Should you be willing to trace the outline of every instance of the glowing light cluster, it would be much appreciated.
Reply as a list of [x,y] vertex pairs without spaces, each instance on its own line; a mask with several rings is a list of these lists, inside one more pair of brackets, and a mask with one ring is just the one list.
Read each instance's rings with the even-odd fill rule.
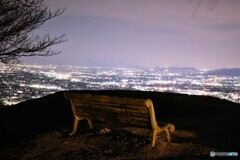
[[61,87],[48,85],[34,84],[33,85],[29,85],[30,87],[40,89],[48,89],[53,90],[51,89],[58,90],[63,90]]
[[240,77],[233,77],[209,75],[202,71],[187,71],[187,73],[183,72],[172,72],[167,69],[139,69],[117,68],[104,68],[98,67],[94,68],[70,66],[55,66],[51,65],[47,66],[33,65],[20,65],[14,70],[9,70],[6,68],[1,68],[0,76],[1,80],[0,93],[7,104],[13,103],[36,97],[40,97],[61,90],[85,90],[116,89],[135,90],[150,91],[167,92],[180,93],[192,95],[204,95],[217,97],[235,102],[240,103]]

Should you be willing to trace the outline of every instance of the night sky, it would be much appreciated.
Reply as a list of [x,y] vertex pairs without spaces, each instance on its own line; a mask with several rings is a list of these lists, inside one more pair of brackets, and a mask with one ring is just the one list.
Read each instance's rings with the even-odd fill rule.
[[37,57],[25,59],[22,62],[44,64],[63,64],[83,66],[112,66],[117,67],[126,66],[167,67],[172,66],[183,67],[194,67],[200,69],[211,69],[240,67],[240,0],[202,0],[198,7],[198,0],[46,0],[46,2],[52,10],[59,8],[66,8],[64,14],[45,23],[37,32],[40,34],[49,33],[53,36],[61,35],[66,32],[68,41],[52,48],[63,52],[58,55],[50,57]]

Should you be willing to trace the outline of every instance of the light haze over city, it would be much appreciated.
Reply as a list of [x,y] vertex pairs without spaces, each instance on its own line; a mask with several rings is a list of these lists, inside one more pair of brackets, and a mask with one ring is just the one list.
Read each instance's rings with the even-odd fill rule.
[[83,66],[112,66],[116,67],[127,66],[166,67],[172,66],[183,67],[194,67],[198,69],[240,68],[240,44],[240,0],[173,0],[66,0],[46,0],[46,2],[53,11],[57,8],[66,8],[66,11],[61,15],[45,23],[37,32],[40,34],[49,33],[53,36],[57,36],[66,33],[68,41],[64,43],[52,47],[53,50],[62,51],[62,53],[58,55],[50,57],[38,57],[23,59],[23,63],[54,64],[74,65]]

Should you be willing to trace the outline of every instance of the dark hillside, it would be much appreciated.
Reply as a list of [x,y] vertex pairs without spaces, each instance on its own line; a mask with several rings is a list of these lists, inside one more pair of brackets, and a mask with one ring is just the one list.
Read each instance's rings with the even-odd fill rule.
[[[176,131],[173,137],[172,144],[167,145],[163,141],[153,151],[148,153],[150,157],[155,157],[159,150],[164,153],[166,157],[171,157],[174,148],[179,151],[173,156],[181,157],[187,155],[186,148],[190,147],[195,150],[192,154],[199,151],[202,155],[209,155],[210,150],[209,148],[222,151],[240,151],[240,105],[238,104],[216,98],[204,96],[192,96],[179,94],[137,91],[113,90],[103,90],[99,91],[70,91],[68,92],[90,93],[117,96],[139,98],[148,98],[152,99],[155,108],[155,112],[158,122],[171,123],[176,126]],[[82,145],[77,139],[75,140],[68,137],[67,134],[71,131],[74,119],[72,114],[70,105],[68,101],[64,99],[63,92],[59,92],[41,98],[29,100],[9,107],[0,109],[0,139],[1,143],[0,148],[0,155],[9,155],[10,151],[14,150],[29,157],[33,158],[33,154],[23,151],[25,145],[32,145],[34,140],[34,146],[40,153],[44,151],[37,146],[48,146],[48,142],[42,140],[51,137],[56,139],[52,147],[57,144],[59,147],[54,153],[57,159],[65,155],[66,159],[69,157],[62,153],[67,147],[70,151],[77,149],[70,145],[70,141],[76,145]],[[119,155],[112,154],[116,159],[120,159],[129,154],[124,151]],[[88,135],[81,132],[76,136],[81,139]],[[147,146],[144,146],[139,153],[147,151]],[[91,149],[89,150],[83,146],[82,150],[87,150],[87,153],[92,153]],[[72,159],[78,159],[83,155],[79,153],[81,155],[77,155]],[[86,126],[86,122],[82,121],[79,125]],[[48,151],[43,153],[48,156]],[[64,138],[55,137],[59,135]],[[161,148],[162,145],[168,148]],[[103,148],[100,145],[101,153]],[[139,154],[133,157],[138,158]],[[163,153],[160,157],[164,157]],[[35,143],[36,136],[37,138]]]

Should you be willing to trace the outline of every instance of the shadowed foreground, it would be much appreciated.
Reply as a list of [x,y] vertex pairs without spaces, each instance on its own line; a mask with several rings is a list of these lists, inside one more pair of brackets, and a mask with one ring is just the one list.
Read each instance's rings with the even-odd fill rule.
[[79,122],[79,130],[75,136],[69,138],[68,134],[72,131],[72,127],[74,118],[72,114],[70,104],[63,97],[64,92],[60,92],[37,99],[34,99],[20,103],[16,105],[0,109],[0,155],[1,159],[95,159],[154,159],[163,158],[167,159],[182,158],[200,159],[210,158],[209,154],[211,151],[232,152],[236,152],[240,153],[240,105],[228,101],[210,97],[192,96],[176,94],[152,92],[132,91],[76,91],[81,92],[92,93],[127,97],[144,98],[151,98],[154,104],[156,117],[159,123],[171,123],[175,125],[176,131],[172,136],[172,143],[168,144],[161,134],[154,148],[150,147],[150,140],[146,137],[142,137],[120,130],[111,130],[103,129],[104,125],[93,121],[94,129],[89,131],[86,121]]

